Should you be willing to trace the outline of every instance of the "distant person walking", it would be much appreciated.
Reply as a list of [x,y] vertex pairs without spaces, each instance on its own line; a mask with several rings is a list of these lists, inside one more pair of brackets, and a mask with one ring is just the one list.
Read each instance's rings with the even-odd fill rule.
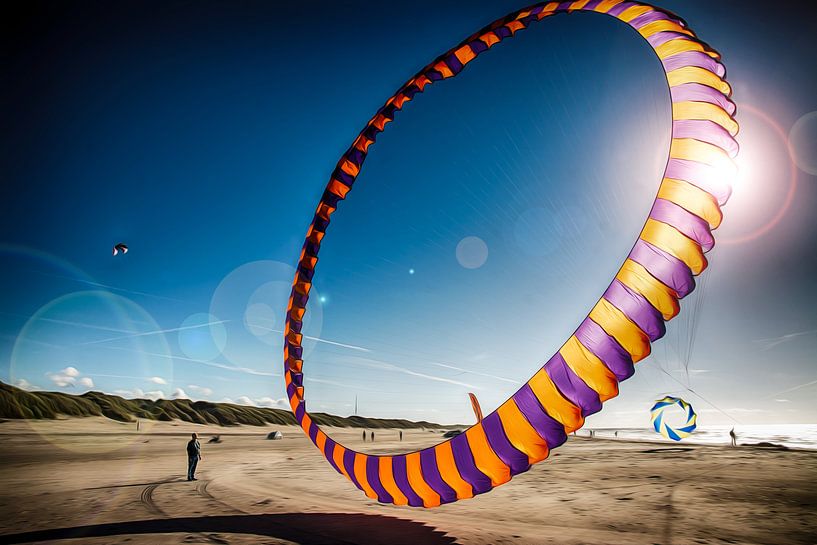
[[371,441],[374,442],[374,433],[372,430],[371,435]]
[[618,430],[614,431],[614,435],[617,439],[618,435],[618,431],[616,431]]
[[198,437],[196,433],[192,433],[192,439],[187,443],[188,465],[187,481],[193,481],[197,480],[195,477],[195,473],[198,461],[202,459],[200,443],[197,438]]
[[736,441],[736,434],[733,427],[730,431],[729,433],[731,440],[731,445],[732,447],[736,447],[737,446]]
[[363,440],[365,443],[366,439],[366,432],[367,431],[363,430],[362,435]]
[[403,437],[403,433],[401,429],[399,432],[399,440],[402,441]]

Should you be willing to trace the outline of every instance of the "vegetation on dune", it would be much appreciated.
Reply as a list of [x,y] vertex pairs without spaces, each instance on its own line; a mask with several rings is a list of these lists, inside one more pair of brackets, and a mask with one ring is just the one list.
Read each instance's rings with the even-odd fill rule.
[[[54,419],[61,415],[81,417],[92,416],[103,416],[120,422],[132,422],[135,418],[166,421],[177,420],[200,424],[209,424],[225,426],[246,425],[262,426],[267,424],[296,425],[295,417],[287,410],[183,399],[166,400],[130,399],[94,391],[79,395],[74,395],[56,392],[31,392],[0,382],[0,419]],[[442,428],[440,425],[423,421],[415,422],[399,419],[380,419],[355,416],[341,417],[324,413],[315,413],[310,416],[318,425],[327,426],[379,429],[386,428]]]

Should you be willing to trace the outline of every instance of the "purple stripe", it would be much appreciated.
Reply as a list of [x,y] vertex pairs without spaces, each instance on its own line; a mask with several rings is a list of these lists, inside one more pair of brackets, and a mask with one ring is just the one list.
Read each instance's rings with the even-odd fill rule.
[[598,412],[602,406],[597,393],[584,383],[569,367],[564,360],[560,353],[556,352],[543,367],[546,372],[563,396],[581,409],[583,417]]
[[665,332],[664,322],[660,314],[644,297],[627,287],[619,281],[615,279],[605,292],[603,297],[621,311],[633,322],[653,341],[663,336]]
[[630,21],[628,24],[636,29],[640,29],[650,23],[657,21],[665,20],[680,24],[680,22],[676,19],[663,12],[656,10],[652,10],[638,16]]
[[324,449],[324,454],[326,458],[331,465],[339,474],[344,474],[336,464],[333,458],[333,454],[334,450],[336,444],[334,440],[327,436],[327,437]]
[[495,411],[483,419],[481,423],[491,448],[497,455],[510,469],[511,475],[515,475],[524,472],[528,470],[530,466],[528,456],[514,447],[507,438],[498,413]]
[[655,202],[651,211],[649,217],[658,221],[671,225],[686,236],[699,244],[704,252],[708,252],[714,245],[714,239],[706,221],[670,201],[659,198]]
[[725,76],[725,67],[710,56],[700,51],[685,51],[666,58],[662,60],[665,70],[668,72],[685,67],[698,67],[709,71],[720,77]]
[[303,403],[299,403],[295,412],[295,415],[296,419],[299,424],[303,421],[303,418],[305,414],[305,410],[304,405]]
[[568,10],[571,5],[572,5],[573,1],[566,1],[568,2],[564,2],[560,3],[556,10],[560,11],[564,11]]
[[525,384],[521,389],[514,394],[513,399],[519,409],[531,425],[536,431],[545,441],[551,450],[558,447],[566,441],[567,437],[564,426],[551,417],[542,407],[532,390],[529,384]]
[[395,481],[398,487],[408,499],[408,505],[415,507],[423,507],[424,505],[422,499],[411,487],[408,480],[407,473],[405,455],[392,456],[392,468]]
[[682,298],[689,294],[695,287],[694,278],[689,268],[680,260],[643,240],[639,239],[630,253],[629,258],[645,267],[651,275],[674,291]]
[[619,381],[623,381],[633,375],[634,367],[631,355],[613,338],[607,334],[602,327],[588,317],[582,323],[574,334],[580,343],[600,359],[610,371],[614,373]]
[[592,11],[600,4],[602,0],[590,0],[582,9],[582,10],[587,11]]
[[380,480],[379,473],[379,457],[370,455],[366,460],[366,475],[368,483],[378,496],[378,501],[382,503],[394,503],[394,499],[383,486]]
[[736,109],[735,105],[728,97],[718,90],[702,84],[692,82],[683,84],[670,88],[672,102],[675,103],[689,101],[704,102],[712,104],[720,107],[730,115],[733,115]]
[[291,382],[296,387],[302,387],[303,385],[303,372],[299,373],[291,371],[290,370]]
[[441,503],[450,503],[457,500],[456,491],[447,484],[442,478],[437,465],[435,451],[432,449],[426,449],[420,452],[420,458],[421,472],[425,481],[441,498]]
[[476,466],[465,432],[450,440],[450,443],[455,463],[461,477],[472,486],[474,496],[491,490],[492,486],[490,478],[481,472]]
[[633,2],[626,1],[611,8],[611,9],[606,13],[615,17],[619,17],[622,13],[631,7],[641,5]]
[[317,446],[317,438],[319,429],[317,425],[312,420],[309,427],[309,430],[308,435],[311,441]]
[[296,389],[295,385],[291,382],[288,384],[286,388],[287,394],[289,399],[291,399],[296,396]]
[[356,476],[354,470],[355,457],[358,456],[356,452],[349,449],[345,449],[343,456],[343,463],[347,473],[350,479],[356,487],[363,491],[363,488],[358,481]]
[[730,157],[734,158],[738,152],[738,146],[736,140],[730,135],[728,131],[718,124],[709,120],[675,120],[673,123],[672,138],[690,138],[711,144],[724,150]]
[[667,42],[678,38],[697,43],[697,41],[692,39],[688,35],[677,32],[669,31],[661,31],[646,38],[646,39],[654,49]]
[[732,192],[732,187],[727,182],[723,181],[723,174],[713,167],[709,165],[695,161],[685,159],[671,158],[668,163],[665,173],[665,177],[686,181],[696,186],[710,194],[714,197],[720,206],[723,206],[728,200]]

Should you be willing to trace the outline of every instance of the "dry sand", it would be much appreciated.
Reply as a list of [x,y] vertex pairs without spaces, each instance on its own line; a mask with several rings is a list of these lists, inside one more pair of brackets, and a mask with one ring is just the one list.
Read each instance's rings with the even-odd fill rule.
[[[96,417],[35,423],[16,421],[0,422],[0,542],[127,544],[259,543],[348,544],[685,544],[689,543],[784,544],[817,543],[817,452],[640,443],[571,437],[551,458],[491,493],[431,510],[380,505],[367,498],[331,468],[297,428],[218,428],[179,423],[156,423],[136,434],[135,427]],[[364,443],[371,452],[395,452],[436,443],[440,432],[406,431],[401,445],[394,430],[376,430],[376,444]],[[191,430],[201,434],[204,458],[199,466],[198,482],[187,482],[185,443]],[[358,430],[329,430],[333,436],[354,449],[364,447]],[[268,442],[264,436],[272,429],[282,429],[286,439]],[[211,433],[221,434],[221,444],[207,444]]]

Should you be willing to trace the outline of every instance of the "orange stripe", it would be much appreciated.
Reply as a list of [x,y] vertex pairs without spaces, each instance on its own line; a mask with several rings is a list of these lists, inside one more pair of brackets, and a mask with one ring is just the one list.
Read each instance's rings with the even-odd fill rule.
[[392,460],[392,456],[383,456],[379,458],[379,463],[378,470],[381,483],[385,490],[392,496],[394,505],[398,505],[399,506],[408,504],[408,500],[405,495],[401,492],[394,479],[393,473]]
[[356,177],[359,173],[359,167],[347,159],[342,161],[340,166],[342,171],[348,174],[353,177]]
[[528,384],[539,401],[541,406],[546,410],[547,414],[563,425],[567,434],[580,428],[584,422],[584,418],[581,413],[581,409],[562,396],[558,389],[544,369],[540,369],[528,382]]
[[479,37],[479,39],[485,43],[489,48],[496,43],[500,41],[499,37],[493,32],[489,32]]
[[678,314],[679,306],[676,292],[651,275],[645,267],[631,259],[627,259],[622,266],[616,278],[628,287],[645,297],[650,303],[655,308],[661,313],[666,322]]
[[536,431],[521,412],[512,398],[498,408],[497,412],[508,440],[519,450],[527,455],[531,465],[547,458],[549,450],[546,441]]
[[566,363],[576,375],[580,377],[585,383],[597,393],[602,402],[618,395],[618,383],[615,376],[604,364],[601,360],[583,346],[575,336],[571,336],[559,351]]
[[426,508],[439,506],[441,502],[440,497],[426,482],[423,477],[422,472],[419,451],[405,455],[408,480],[411,487],[422,499],[423,503]]
[[710,194],[694,185],[683,181],[670,178],[664,178],[658,192],[658,197],[673,202],[686,210],[707,221],[712,229],[718,228],[722,220],[722,213],[715,198]]
[[511,30],[512,35],[519,30],[525,28],[525,25],[520,21],[512,21],[508,23],[505,26]]
[[456,491],[457,499],[467,499],[473,497],[473,488],[467,481],[463,480],[456,465],[450,441],[447,441],[434,447],[438,468],[442,478],[450,487]]
[[432,67],[437,71],[440,72],[443,76],[445,78],[453,77],[454,75],[450,68],[444,61],[440,61]]
[[355,453],[354,466],[353,468],[356,479],[363,489],[364,493],[370,498],[377,499],[377,495],[368,482],[366,474],[366,467],[367,455],[360,453]]
[[634,363],[640,361],[650,354],[650,345],[647,335],[622,312],[605,299],[601,299],[591,311],[589,317],[600,326],[622,346],[632,357]]
[[489,444],[481,423],[467,430],[465,434],[472,452],[476,466],[479,470],[490,478],[493,486],[495,487],[510,481],[510,469],[501,460],[492,449]]
[[333,461],[345,477],[350,478],[349,475],[344,466],[343,460],[343,456],[346,449],[338,443],[335,443],[335,446],[333,450]]
[[325,433],[319,429],[316,438],[315,442],[317,447],[324,455],[326,458],[325,451],[325,445],[327,437]]
[[453,52],[462,65],[465,65],[476,57],[476,55],[473,51],[470,46],[467,44]]

